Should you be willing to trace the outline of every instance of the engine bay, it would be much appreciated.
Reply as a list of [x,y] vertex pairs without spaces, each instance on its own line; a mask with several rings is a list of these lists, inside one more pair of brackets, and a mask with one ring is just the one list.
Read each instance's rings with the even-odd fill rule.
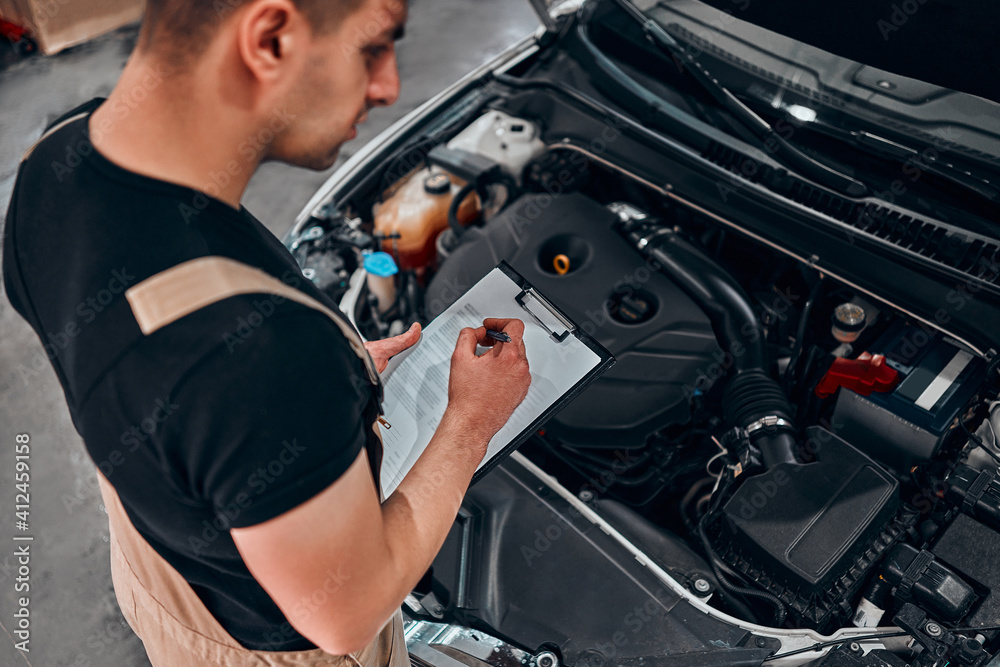
[[[504,259],[616,357],[616,365],[546,424],[519,451],[611,524],[646,545],[681,586],[722,613],[757,625],[835,633],[844,628],[902,627],[915,638],[898,649],[905,660],[928,656],[945,644],[958,665],[983,665],[997,648],[1000,625],[1000,454],[996,364],[942,327],[934,327],[901,307],[888,281],[884,292],[859,288],[751,236],[736,233],[699,208],[673,200],[647,175],[615,162],[607,125],[587,142],[553,139],[549,102],[542,95],[474,96],[465,108],[395,153],[343,209],[311,220],[291,247],[305,274],[338,303],[368,340],[398,335],[416,321],[428,323]],[[520,641],[512,627],[498,627],[509,610],[501,604],[491,616],[446,584],[457,560],[445,555],[421,592],[428,615],[484,626]],[[532,565],[523,548],[542,553],[533,528],[507,546]],[[473,488],[470,503],[500,507],[506,500]],[[571,558],[548,575],[574,580]],[[911,664],[885,651],[878,664]],[[570,660],[554,629],[552,650]]]

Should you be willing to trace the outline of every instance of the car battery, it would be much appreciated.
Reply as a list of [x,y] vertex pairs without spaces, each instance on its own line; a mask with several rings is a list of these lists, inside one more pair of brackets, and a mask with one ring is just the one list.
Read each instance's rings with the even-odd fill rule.
[[985,376],[986,363],[981,359],[935,332],[897,321],[867,350],[874,355],[884,355],[888,366],[899,373],[899,380],[893,389],[864,396],[844,387],[839,388],[833,419],[833,431],[874,458],[895,467],[908,467],[934,457],[972,399]]

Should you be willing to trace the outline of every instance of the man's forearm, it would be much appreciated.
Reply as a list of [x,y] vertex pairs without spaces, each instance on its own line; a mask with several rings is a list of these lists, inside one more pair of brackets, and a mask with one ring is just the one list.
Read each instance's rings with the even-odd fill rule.
[[396,576],[388,578],[401,586],[395,597],[401,600],[424,574],[443,543],[455,519],[472,476],[482,459],[489,438],[477,432],[471,419],[448,410],[444,416],[428,446],[398,487],[382,506],[385,538]]
[[[381,530],[358,542],[351,550],[352,569],[345,576],[344,599],[352,600],[349,613],[344,617],[329,615],[329,623],[320,628],[314,640],[325,639],[328,652],[345,646],[348,652],[367,644],[425,573],[445,540],[460,507],[472,476],[482,458],[489,439],[477,421],[449,409],[445,414],[429,444],[391,496],[380,506]],[[334,553],[344,545],[336,545]]]
[[[346,473],[319,496],[274,521],[246,529],[233,530],[233,536],[250,570],[304,636],[334,655],[350,653],[368,645],[427,570],[448,534],[473,474],[489,441],[481,423],[448,410],[426,449],[389,499],[379,506],[364,450]],[[288,563],[287,544],[297,544],[298,551],[293,563]],[[325,591],[325,603],[311,604],[319,590]],[[333,568],[337,582],[330,586]]]

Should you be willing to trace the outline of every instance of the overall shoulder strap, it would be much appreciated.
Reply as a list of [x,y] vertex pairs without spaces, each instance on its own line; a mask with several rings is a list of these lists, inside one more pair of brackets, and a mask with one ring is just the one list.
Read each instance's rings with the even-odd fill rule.
[[338,327],[350,343],[352,349],[364,362],[370,383],[378,387],[379,377],[373,361],[364,346],[363,340],[353,326],[339,314],[305,293],[284,283],[263,271],[229,258],[210,256],[187,261],[160,273],[127,290],[126,297],[143,334],[148,335],[200,309],[230,297],[245,294],[269,294],[279,296],[316,310],[328,316]]
[[76,107],[55,120],[50,126],[46,128],[42,135],[24,154],[21,160],[22,163],[28,159],[38,145],[46,138],[63,127],[81,118],[85,117],[105,101],[104,98],[95,98]]

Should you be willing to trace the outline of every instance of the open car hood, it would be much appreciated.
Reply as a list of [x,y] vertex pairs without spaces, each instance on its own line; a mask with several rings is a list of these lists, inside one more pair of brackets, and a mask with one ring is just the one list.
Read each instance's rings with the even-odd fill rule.
[[[807,11],[802,4],[784,0],[753,2],[749,0],[704,0],[710,4],[748,22],[849,59],[877,68],[953,90],[969,93],[994,100],[1000,100],[1000,88],[995,77],[985,73],[997,71],[998,61],[995,40],[1000,19],[995,4],[982,0],[849,0],[843,2],[810,4]],[[659,3],[646,0],[640,6],[649,7]]]
[[[772,0],[766,3],[747,0],[703,0],[708,4],[738,19],[868,66],[944,88],[1000,102],[1000,83],[994,73],[1000,70],[1000,61],[994,41],[1000,27],[1000,16],[993,3],[983,0],[849,0],[838,3],[813,3],[807,8],[792,0]],[[582,0],[529,0],[549,28],[562,16],[583,4]],[[639,0],[634,3],[643,11],[672,4],[667,0]]]

